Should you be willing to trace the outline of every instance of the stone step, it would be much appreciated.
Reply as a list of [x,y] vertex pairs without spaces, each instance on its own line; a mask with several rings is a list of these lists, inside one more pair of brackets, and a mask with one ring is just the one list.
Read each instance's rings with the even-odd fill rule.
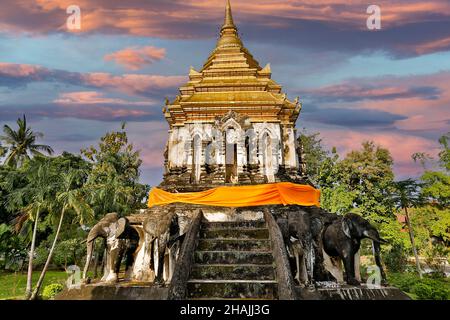
[[199,239],[198,243],[197,250],[202,251],[245,251],[266,252],[271,249],[269,240],[239,239]]
[[237,239],[269,239],[269,232],[267,228],[253,228],[255,229],[239,228],[234,229],[232,228],[228,228],[224,229],[208,229],[200,231],[200,238],[209,239],[228,239],[232,238]]
[[277,282],[270,280],[259,280],[255,281],[245,280],[194,280],[188,280],[188,298],[198,299],[205,298],[215,299],[216,298],[228,299],[232,298],[239,299],[278,299],[277,286]]
[[221,222],[213,222],[203,221],[201,227],[202,229],[207,230],[222,229],[251,228],[266,228],[266,222],[263,220],[254,220],[252,221],[243,221]]
[[197,279],[220,280],[275,280],[274,267],[271,265],[236,264],[232,265],[228,264],[219,264],[211,265],[197,264],[192,267],[190,278]]
[[239,251],[238,251],[195,251],[195,263],[200,264],[263,264],[261,265],[273,263],[273,257],[272,252],[268,251],[268,252]]

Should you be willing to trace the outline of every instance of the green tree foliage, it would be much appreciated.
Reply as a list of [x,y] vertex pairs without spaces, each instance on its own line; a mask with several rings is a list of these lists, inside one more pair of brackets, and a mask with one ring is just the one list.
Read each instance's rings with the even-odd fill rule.
[[345,158],[340,159],[334,147],[330,152],[323,147],[319,134],[308,134],[304,131],[299,138],[304,147],[307,169],[310,179],[322,190],[321,205],[327,210],[342,214],[352,211],[359,213],[373,222],[383,222],[393,217],[393,207],[389,197],[394,179],[394,174],[392,170],[393,160],[388,150],[369,141],[362,144],[362,149],[351,151]]
[[15,167],[20,166],[24,163],[25,160],[30,159],[30,155],[37,156],[43,156],[42,152],[49,154],[53,154],[53,149],[47,145],[36,144],[36,140],[43,137],[42,133],[32,131],[30,127],[28,127],[25,115],[17,120],[18,129],[16,131],[6,124],[3,129],[4,135],[0,136],[0,140],[4,143],[8,150],[5,162],[6,165]]
[[[36,139],[42,135],[31,130],[24,117],[17,121],[19,128],[16,132],[8,126],[3,127],[5,134],[0,140],[8,146],[6,161],[0,168],[0,259],[3,267],[28,263],[28,274],[26,292],[26,297],[37,298],[47,270],[51,263],[62,264],[78,262],[85,249],[78,244],[87,237],[84,224],[92,225],[105,214],[114,211],[126,215],[135,209],[145,207],[143,201],[150,187],[139,183],[139,169],[142,163],[139,153],[129,141],[123,124],[121,131],[107,133],[101,140],[98,147],[89,147],[81,152],[82,156],[66,153],[56,157],[45,157],[40,151],[52,152],[51,147],[35,144]],[[33,287],[31,276],[34,262],[39,264],[43,269],[36,286]],[[23,254],[29,253],[28,261]]]
[[[450,210],[449,206],[450,202],[450,150],[449,146],[450,132],[438,139],[442,149],[439,153],[438,166],[437,170],[426,170],[421,179],[423,186],[421,191],[421,195],[425,201],[423,205],[412,210],[411,214],[411,218],[414,222],[413,226],[415,234],[417,234],[417,240],[420,253],[427,258],[427,264],[432,267],[439,270],[443,265],[442,261],[450,261]],[[430,158],[426,161],[430,162]]]
[[21,188],[26,185],[26,180],[23,174],[17,169],[10,167],[4,166],[0,166],[0,223],[10,223],[14,219],[16,215],[15,211],[11,212],[7,207],[7,198],[10,190],[13,190]]
[[30,299],[36,299],[43,282],[46,273],[54,252],[65,216],[66,212],[70,211],[75,213],[81,223],[87,220],[92,220],[93,216],[93,211],[84,199],[85,199],[84,190],[78,187],[79,181],[83,179],[84,173],[81,169],[77,170],[72,169],[59,175],[59,177],[56,197],[54,204],[50,213],[58,212],[59,218],[59,222],[57,227],[52,245],[49,251],[47,259],[37,283],[34,291]]
[[[20,168],[9,168],[3,171],[4,180],[0,185],[5,194],[4,199],[4,205],[13,217],[9,222],[15,225],[17,231],[22,230],[25,239],[30,241],[29,257],[35,257],[34,252],[40,241],[44,239],[56,229],[54,221],[57,212],[61,213],[64,205],[59,200],[65,191],[65,173],[70,172],[73,176],[71,182],[71,188],[81,188],[88,177],[86,171],[90,168],[89,164],[80,157],[64,152],[61,156],[52,158],[43,156],[36,156],[32,159],[27,159]],[[31,296],[32,287],[31,278],[34,259],[28,258],[27,298]],[[70,213],[77,211],[66,207]]]
[[411,222],[409,212],[409,208],[417,207],[423,205],[424,202],[421,196],[420,191],[421,185],[415,181],[411,179],[395,182],[393,184],[393,193],[391,197],[392,200],[397,209],[398,210],[402,210],[405,214],[406,221],[411,243],[411,247],[413,251],[415,259],[416,264],[416,268],[420,278],[422,278],[422,271],[420,266],[420,262],[415,242],[414,231]]
[[439,141],[442,149],[439,154],[439,170],[433,171],[427,169],[421,178],[425,185],[423,189],[423,196],[427,198],[434,204],[440,208],[446,208],[450,206],[450,147],[449,149],[450,132],[440,138]]
[[6,270],[17,271],[21,270],[27,258],[27,247],[24,239],[15,233],[13,228],[6,224],[0,224],[0,268]]
[[142,163],[139,152],[135,150],[133,144],[129,143],[125,127],[123,124],[122,130],[108,133],[102,138],[97,148],[93,146],[81,151],[84,156],[92,163],[92,168],[85,186],[89,191],[90,197],[90,202],[95,211],[97,217],[101,217],[108,212],[117,212],[121,214],[128,214],[131,210],[143,207],[142,200],[146,197],[149,190],[148,186],[139,183],[139,169]]
[[37,234],[40,220],[40,216],[43,212],[51,209],[53,202],[56,187],[57,173],[53,171],[50,165],[50,161],[46,159],[42,159],[42,163],[39,161],[32,161],[30,168],[26,173],[28,184],[24,187],[18,190],[14,190],[9,194],[8,199],[10,206],[18,207],[22,204],[24,198],[28,200],[26,206],[22,207],[21,211],[24,216],[33,221],[33,226],[32,230],[31,243],[29,254],[26,296],[28,299],[32,293],[32,283],[33,261],[36,245]]
[[299,136],[298,139],[298,143],[303,146],[303,157],[307,165],[306,170],[307,175],[311,181],[315,184],[319,183],[319,180],[322,174],[322,170],[325,169],[324,163],[329,160],[329,152],[325,150],[324,146],[322,144],[322,140],[319,133],[308,134],[305,129]]
[[334,148],[328,152],[322,145],[318,134],[309,135],[304,132],[300,137],[305,150],[309,150],[312,156],[306,158],[307,167],[310,167],[316,186],[321,189],[321,206],[328,211],[342,214],[353,212],[360,214],[376,225],[380,230],[382,237],[389,241],[389,245],[382,246],[385,256],[392,255],[387,259],[394,268],[400,268],[406,257],[398,254],[411,248],[407,233],[402,232],[402,226],[396,219],[394,206],[390,196],[394,189],[393,160],[388,150],[376,145],[372,142],[364,142],[361,149],[352,151],[341,160]]
[[377,223],[386,221],[393,216],[392,206],[388,198],[394,178],[394,175],[392,170],[393,160],[388,150],[376,145],[372,142],[364,142],[362,145],[362,150],[351,151],[344,159],[337,164],[338,173],[338,177],[341,186],[345,186],[348,192],[354,196],[353,203],[353,208],[357,209],[362,215],[372,221]]

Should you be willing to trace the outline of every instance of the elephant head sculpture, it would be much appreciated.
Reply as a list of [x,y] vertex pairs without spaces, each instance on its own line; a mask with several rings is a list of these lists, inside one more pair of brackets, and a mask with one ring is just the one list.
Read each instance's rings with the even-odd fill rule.
[[299,210],[288,214],[289,239],[288,244],[289,253],[295,258],[296,266],[296,272],[295,279],[300,283],[306,285],[311,285],[313,282],[313,275],[315,255],[313,248],[311,229],[311,223],[309,215],[305,212]]
[[294,277],[300,285],[312,286],[317,279],[324,273],[321,266],[322,261],[321,256],[321,232],[324,224],[321,220],[321,215],[309,212],[301,208],[297,208],[288,212],[286,218],[279,218],[277,221],[283,236],[286,246],[288,255],[292,260]]
[[[178,217],[174,210],[169,210],[169,211],[157,213],[148,216],[143,223],[144,235],[145,233],[144,247],[145,253],[141,263],[138,267],[140,271],[144,276],[139,277],[144,280],[149,269],[152,269],[155,277],[154,282],[161,285],[164,281],[164,267],[168,272],[167,281],[171,276],[170,270],[173,269],[176,252],[175,252],[179,245],[175,246],[184,238],[180,233],[180,229],[178,221]],[[164,260],[167,254],[169,255],[168,261]]]
[[136,231],[129,224],[128,220],[124,217],[120,218],[117,213],[110,213],[105,215],[90,231],[87,238],[87,255],[83,275],[83,279],[86,279],[86,275],[93,255],[94,243],[97,238],[101,238],[105,240],[106,256],[105,271],[101,281],[110,282],[117,281],[117,275],[119,271],[123,255],[126,254],[126,267],[127,275],[133,262],[133,254],[136,249],[139,237]]
[[355,268],[355,256],[358,252],[360,248],[361,240],[367,238],[372,240],[374,256],[376,264],[379,268],[383,282],[386,283],[386,277],[381,263],[380,252],[380,244],[387,242],[380,237],[377,230],[367,220],[356,214],[350,213],[342,217],[337,217],[332,223],[325,227],[323,234],[323,249],[326,254],[333,258],[339,258],[342,260],[346,274],[346,282],[351,285],[360,285],[359,281],[356,279]]

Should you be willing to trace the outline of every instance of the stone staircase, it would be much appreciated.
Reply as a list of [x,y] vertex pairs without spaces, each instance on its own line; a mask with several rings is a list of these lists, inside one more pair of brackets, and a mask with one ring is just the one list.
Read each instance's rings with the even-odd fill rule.
[[220,222],[209,222],[204,220],[201,225],[198,243],[194,256],[194,263],[191,269],[190,278],[187,285],[187,299],[278,299],[277,285],[269,231],[264,221]]

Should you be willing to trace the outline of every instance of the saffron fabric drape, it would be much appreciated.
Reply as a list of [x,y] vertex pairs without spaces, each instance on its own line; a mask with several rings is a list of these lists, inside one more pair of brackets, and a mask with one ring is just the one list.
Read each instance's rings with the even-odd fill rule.
[[171,193],[154,187],[149,193],[148,207],[171,204],[176,202],[211,206],[232,207],[240,207],[281,204],[285,205],[320,206],[320,191],[308,185],[303,185],[286,182],[281,183],[241,186],[227,186],[219,187],[200,192],[178,193]]

